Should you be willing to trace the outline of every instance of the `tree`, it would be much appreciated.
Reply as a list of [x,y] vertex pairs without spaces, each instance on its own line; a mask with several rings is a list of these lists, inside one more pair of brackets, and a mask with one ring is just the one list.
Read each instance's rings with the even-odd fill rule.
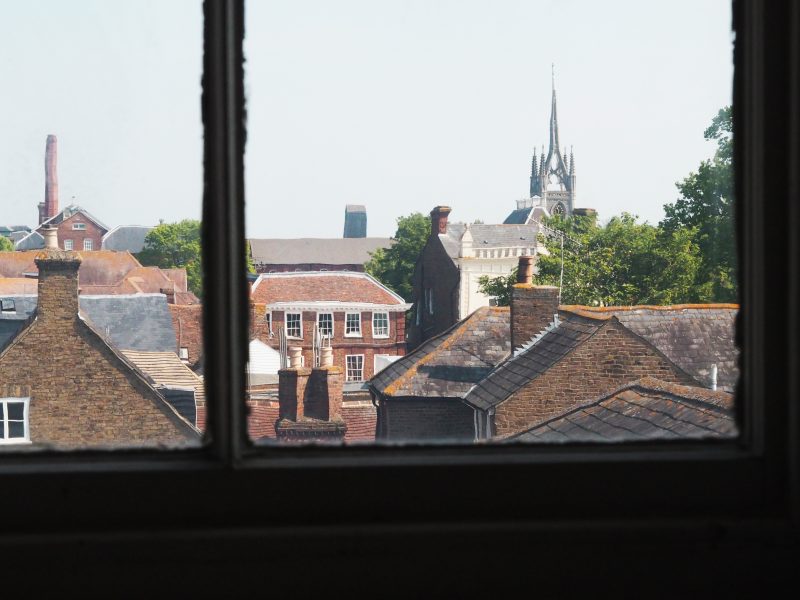
[[735,302],[737,298],[735,231],[733,221],[734,192],[732,163],[733,153],[732,122],[732,110],[729,105],[720,110],[704,133],[705,139],[716,141],[717,147],[713,158],[703,161],[696,172],[691,173],[682,181],[676,184],[681,196],[676,202],[664,206],[665,218],[660,225],[663,229],[673,232],[688,228],[696,230],[696,242],[700,249],[702,259],[694,285],[693,300],[705,302]]
[[[575,216],[567,218],[555,216],[545,221],[549,228],[564,234],[562,302],[566,304],[603,305],[672,304],[691,301],[693,297],[693,285],[700,262],[699,247],[694,243],[695,229],[683,229],[671,232],[643,223],[638,223],[635,216],[624,213],[603,226],[598,226],[593,218]],[[554,234],[541,237],[548,253],[537,256],[535,283],[558,286],[561,282],[562,254],[560,235]],[[508,276],[490,278],[484,275],[479,281],[482,292],[496,299],[499,305],[508,305],[517,273],[513,272]]]
[[4,236],[0,235],[0,251],[14,251],[14,245],[12,241]]
[[421,253],[430,234],[430,219],[421,213],[417,212],[397,219],[397,228],[392,246],[387,249],[380,248],[371,254],[371,260],[364,266],[367,272],[405,299],[410,299],[412,295],[412,277],[416,262]]
[[189,289],[201,298],[202,294],[201,248],[200,229],[200,221],[187,219],[176,223],[161,223],[147,234],[143,250],[137,256],[138,260],[145,266],[156,266],[162,268],[186,268]]

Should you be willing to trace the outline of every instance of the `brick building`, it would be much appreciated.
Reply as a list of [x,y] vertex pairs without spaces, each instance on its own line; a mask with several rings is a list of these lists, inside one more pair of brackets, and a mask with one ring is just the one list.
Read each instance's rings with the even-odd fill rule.
[[76,253],[49,249],[40,253],[36,260],[39,271],[37,308],[35,312],[0,349],[0,396],[3,406],[3,444],[18,443],[57,448],[103,446],[183,446],[199,440],[197,432],[167,401],[153,386],[145,375],[129,362],[117,348],[80,313],[78,295],[78,271],[82,258]]
[[414,319],[409,328],[409,347],[413,348],[428,339],[441,333],[482,306],[489,306],[491,300],[479,290],[479,277],[486,275],[492,277],[507,276],[517,264],[518,256],[533,255],[545,250],[537,242],[538,227],[534,224],[463,224],[449,221],[450,207],[438,206],[431,211],[431,232],[416,264],[412,279],[413,291]]
[[[738,377],[737,352],[733,336],[737,305],[698,305],[607,307],[558,306],[558,288],[530,284],[531,258],[520,258],[521,281],[513,289],[508,329],[479,327],[482,309],[443,334],[429,340],[374,378],[369,385],[378,405],[378,436],[388,439],[489,439],[513,436],[645,377],[655,378],[667,385],[679,385],[732,392]],[[485,359],[485,354],[471,354],[469,329],[482,338],[480,348],[502,348],[503,355],[485,363],[492,368],[484,372],[469,360]],[[449,411],[442,410],[444,397],[451,399]],[[471,358],[458,355],[465,351]]]
[[311,366],[313,361],[313,340],[315,328],[330,340],[334,355],[333,364],[343,370],[346,383],[359,383],[367,380],[396,357],[405,354],[405,313],[410,306],[400,297],[366,273],[343,272],[262,273],[252,286],[251,299],[251,336],[275,348],[279,346],[279,330],[285,330],[288,344],[302,348],[303,365]]

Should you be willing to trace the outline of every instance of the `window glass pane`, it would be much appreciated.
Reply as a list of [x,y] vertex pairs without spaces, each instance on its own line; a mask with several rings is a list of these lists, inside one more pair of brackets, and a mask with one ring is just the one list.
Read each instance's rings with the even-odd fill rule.
[[[203,130],[200,110],[203,39],[202,1],[179,0],[162,4],[117,1],[46,2],[5,5],[0,20],[0,78],[7,93],[0,94],[0,162],[10,168],[0,180],[0,197],[5,198],[0,226],[0,295],[13,301],[17,310],[0,312],[0,398],[6,399],[2,425],[9,430],[2,452],[16,450],[10,440],[24,438],[27,430],[33,450],[91,447],[181,448],[200,445],[206,417],[202,365],[200,231],[203,185]],[[7,399],[20,395],[30,400],[27,418],[24,404]],[[26,344],[11,343],[25,334]],[[187,348],[183,362],[178,351]]]
[[[247,189],[251,199],[282,199],[247,203],[247,234],[256,270],[264,276],[274,272],[269,295],[254,285],[252,299],[257,310],[270,310],[270,303],[333,314],[330,360],[344,375],[340,417],[350,426],[343,441],[498,442],[552,443],[735,437],[733,393],[739,375],[734,333],[738,296],[733,210],[730,1],[643,3],[618,0],[604,3],[490,2],[448,3],[281,1],[247,3],[246,43],[248,106]],[[250,390],[249,403],[278,414],[278,370],[272,390]],[[277,437],[267,418],[253,417],[250,435],[259,441]],[[308,365],[323,365],[323,347],[311,342],[301,345]],[[285,358],[293,345],[268,340],[255,331],[256,338]]]

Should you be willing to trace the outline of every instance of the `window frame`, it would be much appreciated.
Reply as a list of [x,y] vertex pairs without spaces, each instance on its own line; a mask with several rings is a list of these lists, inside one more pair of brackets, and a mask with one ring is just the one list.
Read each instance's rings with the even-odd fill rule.
[[[362,352],[362,354],[349,354],[345,355],[345,382],[364,382],[365,364],[365,356]],[[350,374],[349,359],[360,359],[360,363],[361,379],[351,379]]]
[[80,222],[74,222],[72,225],[72,230],[75,231],[84,231],[88,228],[86,228],[86,223]]
[[[0,439],[0,445],[7,446],[22,445],[31,443],[30,434],[29,411],[30,401],[30,397],[0,397],[0,426],[3,430],[3,435]],[[21,403],[23,406],[23,418],[24,436],[21,438],[8,438],[8,422],[9,424],[8,407],[8,403]]]
[[[743,434],[736,441],[621,444],[609,447],[574,444],[556,447],[510,446],[304,447],[260,447],[248,442],[245,402],[228,401],[245,397],[249,307],[245,260],[243,160],[245,130],[243,62],[244,10],[243,0],[205,0],[203,105],[204,135],[203,271],[206,281],[203,316],[207,405],[207,447],[179,452],[149,450],[50,452],[2,455],[0,472],[12,494],[0,495],[0,509],[6,514],[26,513],[25,524],[3,523],[4,528],[44,549],[50,540],[37,532],[54,531],[99,548],[117,535],[110,524],[129,532],[145,527],[156,538],[199,529],[216,540],[268,539],[285,524],[314,522],[307,530],[336,539],[342,523],[356,524],[398,540],[412,525],[427,533],[457,531],[498,542],[507,531],[520,531],[519,541],[532,540],[542,531],[563,541],[568,532],[583,541],[626,531],[650,532],[648,540],[670,539],[676,525],[691,543],[714,543],[732,531],[747,534],[790,522],[799,514],[797,448],[800,443],[798,407],[788,401],[800,393],[800,317],[792,309],[800,303],[800,242],[789,234],[800,226],[798,163],[800,159],[800,65],[798,8],[786,0],[766,3],[739,0],[734,4],[735,46],[734,113],[738,249],[743,286],[737,334],[743,349],[736,407]],[[326,502],[307,490],[313,477],[324,477]],[[252,510],[252,498],[270,497],[270,512]],[[491,513],[476,514],[474,506],[493,506]]]
[[[378,339],[386,339],[390,338],[391,334],[391,328],[390,313],[387,311],[374,311],[372,314],[372,334],[373,338]],[[384,315],[386,319],[386,333],[376,335],[375,320],[377,315]]]
[[84,238],[83,243],[83,251],[92,251],[94,250],[93,246],[93,242],[92,238]]
[[[334,323],[335,319],[333,311],[321,311],[316,313],[316,323],[321,335],[326,335],[333,340],[335,328]],[[322,315],[326,315],[330,316],[330,332],[327,334],[323,333],[320,324],[320,318]]]
[[74,240],[72,239],[65,239],[64,242],[64,250],[67,251],[72,251],[74,248]]
[[[303,313],[300,311],[285,311],[284,314],[284,320],[286,331],[286,335],[287,339],[299,340],[303,340]],[[298,316],[299,336],[290,335],[289,330],[289,316]]]
[[[357,311],[345,311],[344,328],[343,336],[347,338],[363,338],[363,330],[362,317],[361,312]],[[358,317],[358,333],[348,333],[349,321],[348,323],[349,317],[354,315]]]

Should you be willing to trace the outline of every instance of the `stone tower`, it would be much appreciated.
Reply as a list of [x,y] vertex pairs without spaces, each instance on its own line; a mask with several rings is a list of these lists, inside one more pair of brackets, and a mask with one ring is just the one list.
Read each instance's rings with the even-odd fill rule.
[[576,180],[574,158],[571,151],[567,160],[566,149],[560,150],[557,114],[556,94],[553,69],[551,112],[549,127],[550,138],[548,151],[546,157],[543,150],[539,157],[534,149],[532,162],[530,182],[530,199],[541,198],[540,205],[545,207],[550,214],[559,214],[572,215],[575,204],[576,186]]

